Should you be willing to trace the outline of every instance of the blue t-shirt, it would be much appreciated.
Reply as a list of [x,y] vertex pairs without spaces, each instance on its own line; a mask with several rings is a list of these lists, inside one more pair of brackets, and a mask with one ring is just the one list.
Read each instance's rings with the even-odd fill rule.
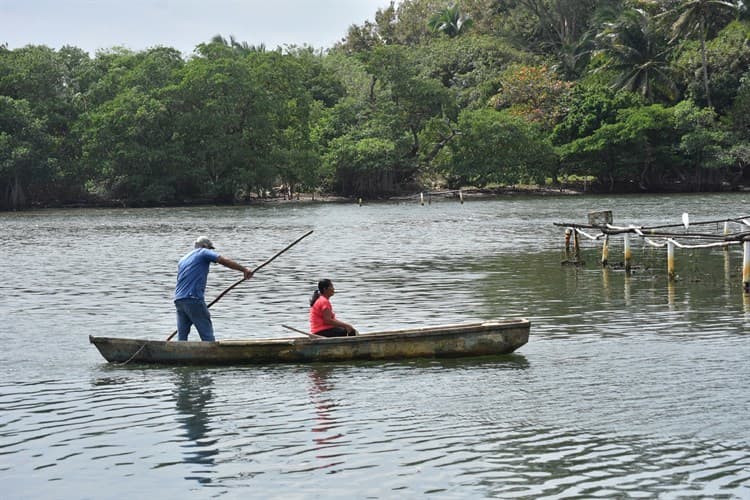
[[178,263],[178,268],[177,283],[175,289],[174,300],[184,299],[188,298],[204,300],[205,291],[210,262],[217,262],[219,254],[212,250],[204,248],[197,248],[184,256]]

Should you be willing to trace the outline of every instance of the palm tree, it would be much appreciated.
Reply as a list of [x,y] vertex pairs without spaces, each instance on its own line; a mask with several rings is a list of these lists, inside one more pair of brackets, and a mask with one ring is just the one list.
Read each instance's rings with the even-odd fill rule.
[[262,53],[266,52],[265,44],[251,45],[244,41],[240,42],[231,34],[228,40],[219,34],[217,34],[211,39],[211,43],[213,43],[226,46],[236,53],[241,54],[256,53]]
[[618,75],[613,87],[640,93],[651,103],[658,95],[671,100],[675,98],[677,93],[670,70],[668,45],[651,16],[642,9],[632,9],[623,12],[615,22],[604,24],[605,29],[595,37],[599,48],[597,52],[606,56],[606,62],[598,70],[614,70]]
[[429,20],[428,25],[434,32],[440,32],[445,34],[452,38],[457,36],[467,31],[473,24],[473,20],[469,17],[461,13],[459,7],[455,4],[438,12]]
[[672,41],[679,38],[692,36],[697,33],[701,44],[702,72],[705,93],[708,106],[712,107],[709,89],[706,47],[706,41],[708,34],[709,22],[720,17],[720,14],[730,11],[735,11],[739,14],[744,1],[739,3],[722,0],[683,0],[679,7],[680,16],[672,25]]
[[594,38],[591,32],[587,32],[582,35],[580,39],[571,41],[562,41],[559,47],[556,48],[555,54],[557,61],[552,68],[568,80],[574,80],[578,78],[585,69],[589,62],[592,51]]

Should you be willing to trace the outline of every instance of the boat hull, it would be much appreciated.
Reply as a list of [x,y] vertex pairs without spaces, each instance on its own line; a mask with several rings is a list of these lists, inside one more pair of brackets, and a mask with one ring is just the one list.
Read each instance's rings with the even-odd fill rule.
[[527,319],[511,319],[477,323],[370,333],[351,337],[320,338],[292,337],[274,339],[224,340],[213,342],[190,341],[186,342],[89,336],[90,340],[109,363],[202,364],[260,364],[420,358],[461,357],[494,355],[511,353],[528,342],[530,323]]

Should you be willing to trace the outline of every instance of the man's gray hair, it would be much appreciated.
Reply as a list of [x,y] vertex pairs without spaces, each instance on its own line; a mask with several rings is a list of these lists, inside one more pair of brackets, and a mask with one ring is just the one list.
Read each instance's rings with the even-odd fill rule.
[[204,236],[200,236],[195,240],[194,247],[197,248],[201,248],[214,249],[214,246],[212,242],[208,237]]

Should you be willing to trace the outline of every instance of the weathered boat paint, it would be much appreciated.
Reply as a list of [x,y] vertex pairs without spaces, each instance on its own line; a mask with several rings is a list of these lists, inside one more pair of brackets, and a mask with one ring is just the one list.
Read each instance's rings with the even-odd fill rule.
[[528,320],[520,318],[479,323],[419,328],[363,334],[357,336],[313,339],[301,337],[271,338],[244,340],[221,340],[214,342],[190,341],[186,342],[89,336],[90,342],[94,344],[108,362],[118,363],[203,364],[264,364],[273,363],[334,361],[479,356],[511,353],[528,342],[530,324]]

